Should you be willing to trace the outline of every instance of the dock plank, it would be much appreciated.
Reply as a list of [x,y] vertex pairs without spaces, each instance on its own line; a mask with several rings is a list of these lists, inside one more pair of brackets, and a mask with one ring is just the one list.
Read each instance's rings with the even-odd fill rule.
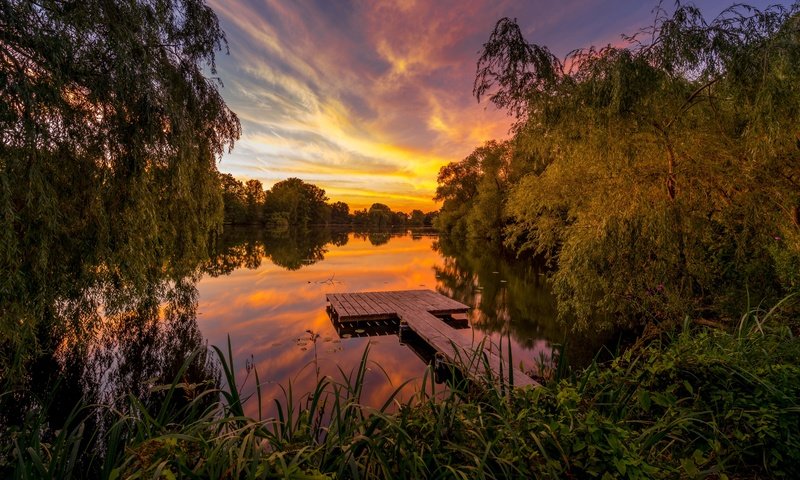
[[375,305],[377,309],[383,313],[395,313],[396,309],[392,308],[384,301],[372,292],[365,292],[363,295],[371,301]]
[[[487,365],[491,371],[492,377],[504,383],[508,382],[509,364],[497,355],[485,349],[486,359],[476,353],[476,349],[479,345],[473,343],[472,339],[456,331],[449,332],[440,325],[450,328],[434,316],[427,312],[421,311],[415,312],[411,311],[402,317],[409,326],[413,330],[429,344],[442,354],[448,362],[459,366],[468,365],[469,371],[464,373],[474,378],[481,380],[486,378],[488,373],[486,369]],[[514,382],[514,386],[533,386],[538,385],[535,381],[516,368],[512,368]]]
[[[429,345],[444,356],[445,360],[451,363],[462,366],[471,360],[470,371],[464,373],[476,379],[484,379],[489,372],[485,371],[487,364],[493,377],[504,383],[508,381],[508,364],[496,353],[486,348],[485,344],[482,352],[486,354],[486,362],[475,353],[481,344],[477,338],[455,329],[435,316],[440,315],[463,314],[469,310],[468,306],[430,290],[421,290],[345,293],[331,293],[326,295],[332,312],[341,324],[400,318]],[[537,386],[536,382],[517,368],[512,367],[514,386]]]

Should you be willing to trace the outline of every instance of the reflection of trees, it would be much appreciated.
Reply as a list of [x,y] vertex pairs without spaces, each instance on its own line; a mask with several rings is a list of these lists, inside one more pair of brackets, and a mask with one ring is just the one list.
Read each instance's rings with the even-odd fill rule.
[[341,231],[331,231],[331,244],[338,247],[345,246],[348,242],[349,238],[348,233],[345,229]]
[[569,342],[569,356],[576,365],[587,363],[602,344],[600,339],[571,333],[568,326],[558,320],[555,300],[545,279],[543,266],[535,260],[512,260],[505,257],[500,245],[480,240],[456,240],[442,236],[433,246],[443,256],[443,267],[435,267],[438,283],[437,289],[442,293],[461,302],[474,307],[473,319],[475,327],[486,332],[509,334],[521,345],[532,346],[535,339],[544,339],[552,343]]
[[394,237],[401,237],[407,235],[407,231],[405,228],[399,229],[383,228],[381,229],[367,229],[354,232],[354,238],[362,240],[368,240],[372,246],[378,246],[386,244]]
[[327,251],[326,245],[343,246],[348,243],[348,232],[344,230],[332,230],[327,228],[291,229],[276,230],[268,229],[231,228],[225,231],[218,240],[210,259],[203,265],[203,271],[212,276],[226,275],[241,267],[253,269],[260,267],[262,260],[268,257],[274,264],[289,270],[296,270],[324,259],[324,255]]
[[278,233],[268,234],[265,238],[265,250],[274,264],[289,270],[296,270],[324,259],[324,254],[328,252],[325,246],[332,241],[330,231],[326,229],[291,229]]
[[222,246],[217,248],[215,253],[204,266],[205,272],[214,277],[222,275],[228,275],[238,268],[245,267],[251,269],[257,269],[261,264],[262,259],[265,255],[263,243],[252,241],[243,241],[242,243]]
[[[25,376],[5,379],[3,389],[10,394],[0,396],[0,435],[6,429],[21,425],[27,413],[41,409],[46,424],[54,430],[60,427],[76,405],[107,404],[124,413],[128,405],[126,394],[132,393],[148,407],[162,408],[164,391],[153,391],[154,386],[171,383],[185,362],[195,350],[200,351],[180,380],[185,383],[219,385],[219,370],[203,346],[203,337],[196,322],[198,269],[196,264],[179,265],[167,263],[164,268],[151,270],[146,276],[128,277],[109,273],[110,268],[86,272],[69,288],[70,294],[51,299],[46,323],[42,321],[36,333],[40,353],[25,364]],[[92,433],[107,431],[112,417],[101,415],[102,411],[83,410],[85,425],[83,452],[105,447],[92,444],[98,437]],[[176,395],[169,407],[172,412],[188,401],[184,395]]]
[[[182,278],[161,287],[161,291],[150,297],[138,299],[127,308],[106,312],[103,328],[97,332],[95,353],[92,359],[93,371],[87,375],[105,386],[101,398],[107,402],[127,392],[131,392],[141,399],[156,401],[160,398],[152,398],[148,390],[150,386],[170,383],[185,361],[194,350],[203,346],[204,340],[196,322],[197,304],[196,276]],[[206,353],[203,349],[197,360],[190,365],[183,380],[189,383],[217,382],[217,373],[215,366],[207,361]]]
[[387,232],[371,232],[367,235],[370,243],[374,246],[378,246],[383,245],[388,243],[391,238],[391,233]]

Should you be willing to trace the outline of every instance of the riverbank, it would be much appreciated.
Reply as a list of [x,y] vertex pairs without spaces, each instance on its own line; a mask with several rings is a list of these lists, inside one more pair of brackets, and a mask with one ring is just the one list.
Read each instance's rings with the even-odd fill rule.
[[[295,398],[289,385],[276,418],[262,420],[245,415],[244,402],[262,402],[258,394],[242,400],[235,389],[216,389],[180,383],[158,387],[166,393],[159,409],[147,408],[133,397],[126,412],[106,410],[103,414],[116,418],[110,429],[102,434],[103,452],[83,452],[85,421],[78,410],[64,427],[44,425],[32,411],[22,429],[3,434],[0,470],[14,477],[82,477],[88,473],[113,478],[134,478],[198,476],[202,478],[260,478],[292,476],[307,478],[507,478],[537,477],[674,478],[678,477],[757,478],[796,474],[800,457],[800,341],[797,337],[798,319],[781,318],[776,312],[752,311],[727,330],[685,323],[681,329],[654,335],[647,345],[631,349],[611,362],[597,364],[534,389],[506,392],[493,388],[474,389],[461,384],[442,392],[428,371],[421,391],[390,414],[384,413],[394,400],[391,395],[383,408],[368,408],[360,404],[361,385],[369,363],[367,350],[358,369],[339,379],[323,378],[308,398]],[[216,350],[227,385],[236,385],[230,351]]]

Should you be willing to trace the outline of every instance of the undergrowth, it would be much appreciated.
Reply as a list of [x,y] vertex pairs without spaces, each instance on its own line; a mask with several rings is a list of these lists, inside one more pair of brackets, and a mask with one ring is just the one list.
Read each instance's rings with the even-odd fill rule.
[[[125,411],[107,408],[101,412],[115,420],[104,434],[102,452],[82,451],[87,442],[80,408],[62,428],[52,429],[42,423],[40,414],[31,411],[23,427],[4,432],[0,441],[0,473],[17,478],[60,478],[98,476],[105,478],[535,478],[735,478],[796,477],[800,472],[800,346],[791,319],[781,318],[774,312],[752,311],[729,331],[685,323],[683,327],[662,336],[605,364],[596,364],[538,388],[509,391],[491,382],[479,388],[461,381],[438,393],[431,368],[426,371],[421,391],[403,404],[395,399],[402,385],[378,409],[360,404],[369,351],[365,351],[359,368],[336,379],[322,378],[314,391],[298,399],[288,385],[275,418],[247,417],[244,406],[247,401],[262,403],[258,390],[252,399],[241,398],[237,388],[215,389],[182,384],[179,380],[162,387],[167,394],[159,410],[149,409],[132,396]],[[227,353],[215,348],[228,386],[237,385],[229,344]]]

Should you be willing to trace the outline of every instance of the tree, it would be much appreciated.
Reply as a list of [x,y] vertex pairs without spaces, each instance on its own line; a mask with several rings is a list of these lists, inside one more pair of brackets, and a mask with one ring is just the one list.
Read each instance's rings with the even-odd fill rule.
[[265,194],[263,187],[260,181],[255,179],[250,179],[244,184],[245,202],[247,213],[247,217],[248,223],[261,224],[262,220],[264,208]]
[[423,226],[425,222],[425,214],[421,210],[415,209],[411,212],[409,219],[409,224],[413,226]]
[[[442,210],[442,223],[448,222],[450,230],[460,231],[470,237],[493,239],[499,239],[505,222],[503,211],[506,199],[510,177],[511,161],[513,157],[511,145],[507,142],[499,143],[492,140],[477,148],[466,158],[460,162],[460,175],[445,176],[445,181],[455,182],[451,185],[441,183],[437,193],[445,193],[452,198],[446,198]],[[442,226],[447,230],[448,226]]]
[[219,174],[220,182],[222,190],[222,197],[224,209],[224,222],[230,224],[240,224],[245,222],[247,213],[245,203],[245,198],[244,185],[229,174]]
[[452,162],[440,169],[437,179],[438,185],[434,201],[443,201],[435,226],[440,232],[462,236],[466,236],[467,232],[465,217],[471,208],[473,199],[477,194],[477,184],[480,177],[479,166],[475,157],[471,155],[458,162]]
[[385,228],[391,226],[393,222],[392,211],[387,205],[379,203],[373,203],[368,210],[368,218],[369,226],[375,228]]
[[508,160],[510,148],[504,143],[500,144],[495,141],[490,141],[477,148],[469,155],[460,161],[451,163],[441,168],[439,174],[435,200],[443,202],[437,226],[440,230],[464,236],[481,237],[492,237],[500,233],[501,225],[501,213],[504,202],[505,188],[508,177]]
[[671,16],[659,9],[654,26],[628,38],[628,45],[579,50],[560,61],[545,47],[526,42],[515,20],[499,20],[478,62],[474,93],[479,100],[485,97],[516,117],[506,201],[482,160],[471,156],[440,171],[437,199],[444,202],[437,224],[466,234],[469,225],[499,228],[488,213],[504,202],[506,243],[518,251],[547,255],[557,269],[552,277],[562,316],[584,326],[603,317],[631,325],[698,314],[725,317],[746,308],[746,298],[773,301],[800,286],[800,230],[795,213],[800,202],[800,162],[796,134],[796,112],[800,110],[800,45],[798,7],[771,7],[762,12],[739,4],[708,22],[696,7],[679,3]]
[[349,211],[349,207],[345,202],[337,201],[330,205],[331,209],[331,223],[336,224],[350,224],[351,220]]
[[298,178],[289,178],[274,185],[266,195],[265,202],[265,212],[268,218],[275,215],[282,215],[286,217],[290,225],[303,227],[328,223],[330,212],[326,203],[328,199],[324,190],[314,185],[306,183]]
[[[169,255],[202,255],[210,231],[221,223],[222,207],[215,160],[239,137],[240,125],[205,72],[214,73],[214,52],[226,44],[215,13],[200,0],[135,0],[127,2],[86,1],[75,2],[7,0],[0,3],[0,231],[0,321],[1,337],[16,345],[29,344],[38,323],[46,318],[50,301],[74,287],[70,279],[84,270],[113,275],[142,276]],[[125,257],[135,251],[138,259]]]
[[369,217],[366,207],[365,209],[357,210],[353,212],[353,224],[359,226],[367,226],[369,222]]

